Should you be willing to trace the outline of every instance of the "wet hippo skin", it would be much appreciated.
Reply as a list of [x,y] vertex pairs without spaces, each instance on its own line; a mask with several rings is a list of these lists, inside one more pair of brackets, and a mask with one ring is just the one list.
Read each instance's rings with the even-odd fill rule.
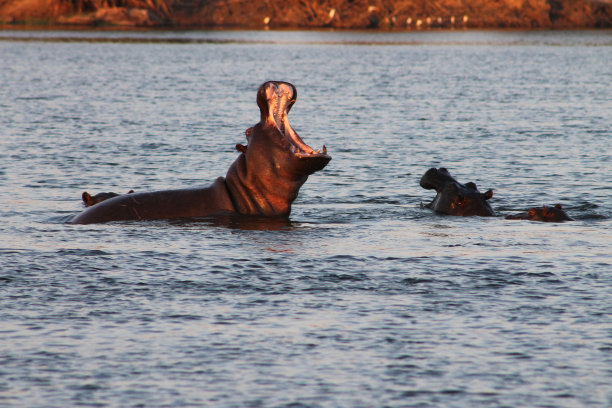
[[146,192],[116,196],[86,209],[70,221],[76,224],[84,224],[126,220],[146,220],[202,217],[235,213],[246,215],[277,217],[287,217],[290,213],[292,204],[309,175],[324,168],[331,159],[325,149],[315,151],[303,142],[297,133],[290,126],[287,115],[296,100],[297,94],[296,88],[290,83],[278,81],[269,81],[260,86],[257,93],[257,102],[261,115],[260,122],[246,131],[247,146],[236,144],[239,155],[230,167],[225,177],[219,177],[209,187]]
[[528,209],[527,211],[516,214],[506,216],[506,219],[510,219],[514,220],[518,219],[535,221],[550,222],[560,222],[573,220],[562,208],[561,204],[557,204],[554,206],[542,206],[541,208],[533,207]]
[[422,177],[420,181],[421,188],[430,189],[434,189],[437,193],[435,198],[428,204],[423,206],[437,212],[459,216],[491,216],[495,215],[493,210],[487,201],[493,196],[493,191],[489,190],[484,193],[479,192],[475,183],[471,182],[465,184],[461,184],[451,176],[447,169],[443,168],[437,169],[431,167]]

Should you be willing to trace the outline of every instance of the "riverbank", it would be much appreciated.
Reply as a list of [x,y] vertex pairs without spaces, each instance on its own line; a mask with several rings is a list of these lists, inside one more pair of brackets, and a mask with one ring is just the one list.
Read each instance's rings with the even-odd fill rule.
[[193,28],[296,28],[383,29],[417,30],[453,28],[498,28],[553,29],[612,28],[612,0],[440,0],[433,1],[415,0],[321,0],[314,1],[288,0],[283,2],[238,0],[191,0],[0,0],[0,23],[16,26],[26,24],[30,25],[156,27]]

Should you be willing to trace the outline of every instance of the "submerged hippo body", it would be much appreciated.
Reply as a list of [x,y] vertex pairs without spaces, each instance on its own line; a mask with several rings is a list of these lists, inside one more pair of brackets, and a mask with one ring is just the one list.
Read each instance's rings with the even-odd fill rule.
[[540,208],[533,207],[524,212],[506,216],[506,219],[510,219],[515,220],[517,219],[526,220],[548,222],[557,222],[570,221],[574,220],[562,209],[561,203],[554,206],[543,206]]
[[230,167],[225,177],[218,177],[210,187],[135,193],[114,197],[87,209],[75,217],[71,223],[84,224],[123,220],[148,220],[211,216],[236,213],[246,215],[285,217],[290,214],[292,202],[296,199],[300,188],[311,174],[324,168],[331,159],[324,146],[322,152],[314,150],[304,143],[295,131],[290,126],[287,115],[296,100],[297,92],[292,83],[272,81],[261,84],[257,93],[257,102],[261,115],[260,122],[246,131],[247,146],[236,145],[239,155]]
[[489,190],[484,193],[480,193],[475,183],[471,182],[465,184],[461,184],[451,176],[447,169],[443,168],[437,169],[431,167],[422,177],[420,181],[421,188],[430,189],[434,189],[437,193],[433,201],[424,206],[437,212],[459,216],[491,216],[495,215],[493,210],[487,201],[493,196],[493,191]]

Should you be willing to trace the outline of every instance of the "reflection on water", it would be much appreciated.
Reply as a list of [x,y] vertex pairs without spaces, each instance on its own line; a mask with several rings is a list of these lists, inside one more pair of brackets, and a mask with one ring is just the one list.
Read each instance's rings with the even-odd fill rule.
[[[0,31],[0,89],[0,218],[0,321],[0,406],[346,406],[609,406],[610,293],[612,186],[608,180],[611,132],[609,89],[612,76],[609,32],[335,32],[43,31]],[[259,84],[272,78],[296,84],[299,96],[290,114],[292,126],[311,145],[326,145],[334,161],[304,184],[289,219],[229,217],[74,226],[65,222],[82,210],[82,191],[145,191],[205,186],[224,174],[236,156],[235,143],[244,143],[244,131],[260,119],[254,96]],[[432,194],[418,185],[421,176],[429,167],[447,167],[455,177],[493,190],[494,217],[448,217],[419,208]],[[576,221],[559,224],[504,220],[505,215],[541,205],[561,204]]]
[[227,215],[222,215],[214,217],[209,217],[190,219],[169,220],[168,223],[176,227],[183,227],[187,228],[201,224],[214,227],[222,227],[230,229],[270,231],[289,231],[296,225],[289,218],[279,217],[269,217],[247,216],[236,214],[231,214]]
[[0,40],[5,41],[84,42],[111,42],[128,43],[204,44],[315,45],[359,45],[364,46],[398,45],[402,46],[417,45],[437,46],[442,45],[482,46],[486,45],[509,46],[537,45],[542,46],[612,46],[612,39],[609,34],[609,30],[590,30],[569,32],[557,31],[468,30],[401,32],[389,31],[385,32],[349,30],[345,31],[323,30],[295,31],[244,31],[224,30],[202,31],[128,29],[119,31],[111,29],[103,30],[69,30],[65,28],[54,30],[4,30],[0,29]]

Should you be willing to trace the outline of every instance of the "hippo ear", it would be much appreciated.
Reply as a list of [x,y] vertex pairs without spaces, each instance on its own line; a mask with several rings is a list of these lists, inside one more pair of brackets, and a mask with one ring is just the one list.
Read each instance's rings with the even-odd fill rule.
[[493,190],[490,189],[488,190],[484,193],[484,196],[485,200],[488,200],[493,197]]
[[531,217],[535,216],[536,215],[536,211],[535,208],[530,208],[528,211],[528,216]]
[[242,153],[246,153],[247,149],[247,147],[239,143],[235,145],[236,150]]
[[87,204],[91,199],[90,193],[84,192],[82,194],[82,199],[85,204]]
[[557,204],[553,207],[557,209],[562,209],[562,205],[561,204]]
[[134,190],[129,190],[127,194],[135,193],[134,192]]

